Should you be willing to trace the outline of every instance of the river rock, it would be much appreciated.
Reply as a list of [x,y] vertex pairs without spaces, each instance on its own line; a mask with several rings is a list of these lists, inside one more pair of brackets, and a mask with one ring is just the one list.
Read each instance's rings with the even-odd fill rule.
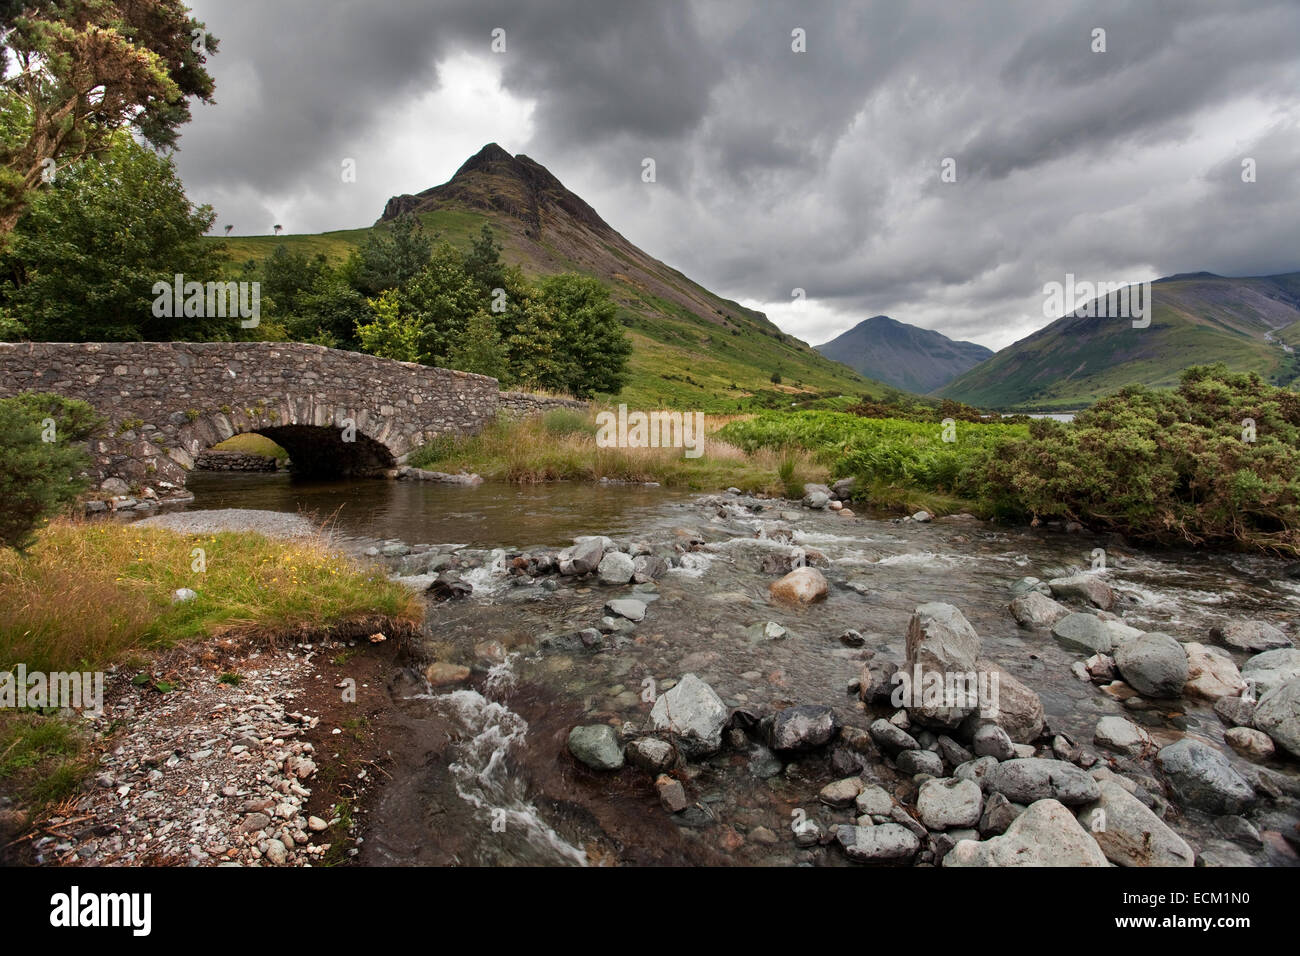
[[768,621],[766,622],[758,622],[745,629],[746,638],[752,643],[773,640],[781,640],[788,636],[789,632],[784,626],[776,622]]
[[843,825],[836,828],[836,838],[849,859],[856,862],[877,862],[910,860],[920,848],[920,841],[914,833],[899,824],[887,823],[869,827]]
[[833,739],[838,728],[838,722],[831,707],[823,705],[799,705],[784,709],[774,715],[771,727],[769,743],[773,750],[779,752],[799,752],[812,750],[825,745]]
[[568,749],[575,758],[590,767],[602,770],[617,770],[624,766],[624,754],[614,728],[606,724],[576,726],[570,732],[568,738]]
[[439,602],[463,599],[473,592],[473,587],[470,583],[463,580],[457,575],[445,571],[438,574],[434,580],[428,585],[425,592],[431,599]]
[[633,582],[638,583],[647,583],[657,579],[667,570],[667,562],[658,555],[652,554],[648,555],[639,555],[633,559]]
[[872,740],[884,751],[895,754],[902,751],[920,749],[920,745],[910,734],[886,720],[882,718],[873,722],[868,728],[868,732]]
[[943,763],[938,754],[927,750],[909,750],[901,752],[896,759],[896,764],[900,772],[908,775],[927,774],[936,777],[941,777],[943,773]]
[[585,537],[576,539],[574,545],[559,552],[558,557],[560,574],[568,576],[574,576],[589,573],[597,569],[604,555],[609,538],[597,537]]
[[1122,787],[1110,782],[1102,782],[1099,800],[1078,808],[1078,819],[1089,832],[1109,861],[1119,866],[1136,867],[1190,867],[1194,865],[1194,853],[1189,845],[1138,799]]
[[689,803],[683,784],[678,780],[666,774],[661,774],[656,778],[655,786],[662,805],[669,813],[676,813],[686,809]]
[[815,568],[803,567],[792,571],[769,586],[770,596],[776,601],[793,604],[807,604],[826,599],[829,585],[822,573]]
[[1174,698],[1180,696],[1189,677],[1188,656],[1182,645],[1171,636],[1157,632],[1145,634],[1117,648],[1115,654],[1116,666],[1125,681],[1144,697],[1161,698]]
[[966,748],[952,738],[946,735],[940,735],[937,739],[938,752],[947,764],[955,767],[974,759],[974,755]]
[[985,836],[1002,835],[1013,821],[1026,809],[1023,805],[1013,803],[1000,793],[992,793],[984,801],[984,808],[978,828],[979,832]]
[[972,737],[972,747],[976,756],[991,756],[1000,761],[1009,760],[1015,758],[1015,751],[1013,741],[1003,728],[994,724],[984,724],[976,729]]
[[831,490],[834,496],[839,499],[844,500],[850,499],[853,495],[857,480],[853,477],[846,477],[838,480],[831,486]]
[[1067,607],[1036,591],[1031,591],[1014,599],[1009,606],[1012,614],[1019,625],[1026,628],[1049,628],[1059,620],[1071,613]]
[[1052,627],[1051,632],[1056,639],[1069,648],[1091,654],[1110,654],[1114,645],[1111,630],[1094,614],[1077,612],[1070,614],[1056,622]]
[[603,556],[598,565],[597,569],[598,577],[601,583],[607,585],[625,585],[632,581],[634,573],[634,561],[631,556],[620,551],[610,551]]
[[816,490],[805,495],[802,501],[805,507],[816,510],[823,510],[827,508],[830,502],[829,494],[820,490]]
[[1108,863],[1100,847],[1064,805],[1053,799],[1043,799],[1033,803],[1008,826],[1004,834],[981,842],[966,840],[959,842],[943,860],[944,867],[1106,867]]
[[854,801],[856,813],[860,816],[888,816],[892,812],[894,805],[893,799],[888,792],[878,785],[864,785]]
[[1211,628],[1210,637],[1217,642],[1236,649],[1254,653],[1293,647],[1293,641],[1275,626],[1263,621],[1245,621],[1229,623]]
[[651,719],[656,730],[671,732],[679,749],[689,758],[697,758],[718,752],[722,745],[722,732],[728,720],[728,709],[712,687],[692,673],[688,673],[672,688],[658,697],[651,712]]
[[1228,729],[1224,734],[1224,740],[1235,750],[1253,760],[1262,761],[1270,759],[1275,754],[1275,746],[1272,739],[1265,732],[1247,727],[1238,726]]
[[1250,658],[1241,669],[1242,678],[1253,688],[1253,696],[1257,700],[1273,689],[1295,678],[1300,676],[1300,650],[1288,648],[1264,652]]
[[625,756],[629,763],[653,773],[660,773],[669,769],[675,764],[677,756],[674,748],[670,743],[655,737],[641,737],[631,741],[627,746]]
[[1225,696],[1236,696],[1242,693],[1246,686],[1241,674],[1232,658],[1222,649],[1193,642],[1184,645],[1188,660],[1188,678],[1184,693],[1192,696],[1213,701]]
[[972,827],[979,822],[983,807],[983,796],[979,785],[973,781],[948,778],[928,780],[920,788],[916,805],[921,820],[929,830]]
[[1082,663],[1088,675],[1089,680],[1105,682],[1113,681],[1117,676],[1113,658],[1106,654],[1095,654]]
[[1111,610],[1115,603],[1114,593],[1108,583],[1095,573],[1085,573],[1049,580],[1048,584],[1054,598],[1065,600],[1074,600],[1085,601],[1103,610]]
[[444,662],[433,662],[425,669],[425,678],[431,687],[438,687],[461,682],[469,679],[471,672],[470,667]]
[[[987,718],[1003,729],[1014,742],[1027,743],[1036,739],[1042,732],[1046,719],[1044,707],[1038,694],[999,665],[985,660],[977,660],[975,671],[985,679],[987,692],[994,698],[991,702],[994,710],[982,710],[967,717],[962,726],[966,734],[973,734],[977,726]],[[993,693],[996,679],[996,694]]]
[[611,614],[635,622],[639,622],[643,620],[646,614],[646,604],[642,601],[630,598],[623,598],[609,601],[605,605],[605,610]]
[[933,517],[929,512],[923,510],[915,513],[911,516],[913,521],[923,523],[927,523],[931,522]]
[[937,674],[947,687],[947,675],[974,675],[981,642],[974,629],[958,609],[950,604],[933,602],[917,606],[910,621],[906,643],[907,673],[912,676],[911,701],[908,705],[909,715],[923,722],[946,727],[955,727],[977,708],[968,700],[947,700],[945,695],[940,695],[938,700],[931,700],[926,688],[934,678],[928,675]]
[[860,672],[858,693],[861,700],[869,704],[882,704],[890,700],[896,687],[894,676],[898,671],[898,664],[879,658],[862,665]]
[[1073,765],[1059,760],[1036,758],[1015,758],[998,764],[986,773],[981,782],[984,790],[1004,794],[1010,801],[1026,804],[1049,798],[1070,805],[1082,804],[1098,799],[1098,784],[1084,771]]
[[856,799],[864,788],[864,783],[859,777],[850,777],[827,784],[819,793],[818,797],[821,802],[835,809],[844,809],[854,805]]
[[1027,576],[1019,579],[1010,586],[1010,590],[1013,596],[1018,597],[1033,592],[1049,597],[1051,596],[1051,590],[1047,583],[1036,577]]
[[982,756],[974,759],[955,768],[952,775],[957,778],[974,780],[983,786],[983,781],[988,772],[998,766],[999,762],[996,758],[989,756]]
[[1199,741],[1185,738],[1160,750],[1156,758],[1157,764],[1168,780],[1171,790],[1182,803],[1211,813],[1236,814],[1250,807],[1256,800],[1254,788],[1233,769],[1222,753]]
[[1123,717],[1111,715],[1104,717],[1099,720],[1094,733],[1094,742],[1111,750],[1130,755],[1139,755],[1148,747],[1154,745],[1150,736],[1145,730]]
[[1271,690],[1258,700],[1254,715],[1254,727],[1264,732],[1279,746],[1295,757],[1300,757],[1300,678],[1295,678]]
[[1251,727],[1256,706],[1256,700],[1242,697],[1222,697],[1214,702],[1214,709],[1223,724],[1229,727],[1242,726]]

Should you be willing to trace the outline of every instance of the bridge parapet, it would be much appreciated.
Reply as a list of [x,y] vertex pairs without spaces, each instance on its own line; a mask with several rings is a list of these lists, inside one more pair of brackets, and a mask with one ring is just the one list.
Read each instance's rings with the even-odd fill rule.
[[114,478],[141,485],[165,481],[180,487],[199,453],[233,435],[248,432],[264,433],[284,446],[297,466],[320,473],[365,474],[403,462],[413,449],[443,434],[473,434],[495,419],[498,411],[498,382],[488,377],[300,343],[0,343],[0,399],[26,391],[49,392],[86,401],[109,422],[91,446],[95,484]]

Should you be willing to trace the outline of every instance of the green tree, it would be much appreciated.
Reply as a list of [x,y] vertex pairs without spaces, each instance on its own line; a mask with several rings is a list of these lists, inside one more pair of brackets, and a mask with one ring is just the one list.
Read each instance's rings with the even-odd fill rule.
[[171,160],[137,144],[123,133],[105,156],[83,160],[40,192],[17,228],[3,260],[3,272],[8,278],[0,294],[15,319],[23,323],[32,339],[40,341],[226,340],[240,336],[240,318],[154,316],[155,282],[172,283],[175,273],[198,283],[218,279],[225,254],[220,244],[203,238],[215,218],[210,207],[191,207]]
[[357,290],[369,296],[373,296],[390,289],[401,287],[417,275],[428,265],[433,249],[433,238],[426,234],[418,219],[409,214],[400,216],[386,229],[374,229],[368,235],[361,248],[353,256],[348,266],[348,278]]
[[25,393],[16,397],[0,400],[0,418],[5,424],[0,430],[0,500],[5,501],[0,513],[0,546],[22,550],[30,546],[37,530],[74,500],[87,486],[82,474],[91,464],[83,444],[102,423],[88,404],[54,395]]
[[566,370],[566,380],[558,387],[576,396],[586,397],[596,392],[618,394],[627,380],[627,363],[632,350],[617,315],[617,308],[604,284],[596,279],[570,272],[546,277],[538,286],[538,300],[545,308],[540,315],[551,316],[556,321]]
[[109,147],[117,131],[131,128],[155,148],[173,148],[179,127],[190,119],[190,98],[211,102],[215,84],[205,68],[207,55],[216,52],[218,43],[181,0],[8,0],[0,6],[0,32],[5,50],[0,105],[7,131],[0,138],[0,238],[12,232],[50,168],[60,169]]
[[402,312],[420,329],[419,348],[430,364],[445,363],[454,344],[464,337],[469,319],[488,304],[481,289],[466,271],[462,254],[448,242],[438,243],[424,266],[401,290]]
[[417,322],[402,315],[400,295],[396,289],[389,289],[368,302],[373,315],[370,321],[358,325],[357,332],[363,350],[371,354],[399,361],[416,362],[426,362],[427,356],[420,349],[421,330]]
[[479,236],[472,241],[470,249],[465,258],[464,263],[467,274],[478,283],[483,293],[489,295],[496,289],[506,287],[506,268],[501,258],[502,247],[495,241],[493,231],[485,223],[481,228]]
[[481,309],[468,319],[465,331],[449,352],[447,362],[451,368],[488,376],[501,380],[507,377],[507,359],[505,347],[492,316]]

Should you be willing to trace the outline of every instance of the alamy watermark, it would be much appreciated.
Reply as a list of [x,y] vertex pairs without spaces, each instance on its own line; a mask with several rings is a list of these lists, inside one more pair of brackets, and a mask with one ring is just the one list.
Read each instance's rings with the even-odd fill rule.
[[15,671],[0,673],[0,708],[33,709],[57,708],[83,711],[98,715],[103,713],[104,672],[28,672],[25,664],[19,664]]
[[918,663],[914,666],[913,674],[901,669],[893,674],[891,681],[895,686],[891,694],[891,704],[897,708],[954,709],[969,710],[978,708],[980,717],[994,720],[999,713],[1000,674],[996,671],[945,672],[926,670]]
[[626,404],[619,404],[617,413],[605,410],[596,415],[597,432],[596,445],[603,448],[683,448],[685,458],[699,458],[703,453],[705,421],[703,412],[679,412],[675,411],[629,412]]
[[1046,283],[1043,287],[1044,300],[1043,311],[1044,317],[1051,319],[1065,316],[1132,319],[1133,328],[1148,328],[1151,321],[1151,281],[1137,283],[1076,281],[1073,273],[1067,273],[1065,283],[1054,281]]
[[195,318],[213,318],[240,317],[242,329],[256,328],[260,323],[260,282],[210,282],[185,281],[184,274],[176,274],[173,283],[159,280],[152,288],[154,299],[152,310],[154,316],[160,318],[190,317]]

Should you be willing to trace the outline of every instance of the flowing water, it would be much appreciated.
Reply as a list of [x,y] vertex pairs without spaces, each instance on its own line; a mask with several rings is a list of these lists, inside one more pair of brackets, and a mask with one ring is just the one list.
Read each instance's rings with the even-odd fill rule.
[[[463,487],[380,481],[301,485],[284,476],[194,475],[195,508],[239,507],[313,514],[332,523],[357,549],[386,542],[465,545],[477,550],[469,599],[430,606],[428,655],[474,667],[470,686],[447,692],[429,688],[416,668],[395,678],[391,692],[407,722],[389,782],[374,809],[361,860],[374,863],[612,863],[839,864],[838,853],[796,848],[789,829],[800,811],[827,824],[851,819],[817,804],[817,790],[845,773],[826,751],[783,765],[758,743],[689,765],[684,776],[695,807],[674,816],[661,809],[650,775],[637,769],[602,774],[577,764],[566,752],[567,731],[578,723],[646,724],[652,698],[688,672],[708,682],[729,706],[759,712],[796,703],[829,703],[845,725],[865,727],[875,718],[846,690],[868,656],[902,662],[908,621],[917,604],[937,600],[958,606],[982,637],[983,653],[1042,696],[1051,729],[1090,747],[1098,718],[1117,713],[1144,725],[1161,746],[1189,733],[1215,744],[1244,773],[1252,768],[1223,743],[1221,723],[1208,704],[1185,699],[1177,709],[1133,710],[1070,672],[1079,656],[1043,633],[1019,629],[1007,610],[1010,584],[1027,574],[1045,579],[1090,567],[1096,549],[1104,549],[1110,582],[1121,599],[1115,610],[1132,626],[1205,642],[1214,624],[1253,617],[1292,627],[1300,610],[1300,583],[1283,578],[1280,561],[1255,555],[1149,551],[1111,538],[950,518],[924,524],[881,516],[846,519],[783,502],[686,494],[645,487],[573,485]],[[679,564],[651,585],[603,587],[589,579],[560,578],[555,590],[506,572],[507,556],[566,545],[580,534],[607,534],[622,544],[685,548]],[[822,566],[831,586],[828,600],[803,609],[772,605],[764,559],[795,556]],[[627,595],[649,602],[645,620],[599,651],[550,639],[599,624],[605,601]],[[1173,809],[1167,819],[1198,849],[1224,844],[1211,818]],[[1270,843],[1254,855],[1254,863],[1289,863],[1294,857]],[[788,629],[784,638],[767,640],[751,626],[771,620]],[[845,647],[839,636],[850,627],[865,637],[865,647]],[[1293,820],[1257,818],[1259,829],[1285,829]],[[1269,768],[1295,778],[1295,762],[1273,760]],[[890,768],[875,767],[887,788],[902,781]]]

